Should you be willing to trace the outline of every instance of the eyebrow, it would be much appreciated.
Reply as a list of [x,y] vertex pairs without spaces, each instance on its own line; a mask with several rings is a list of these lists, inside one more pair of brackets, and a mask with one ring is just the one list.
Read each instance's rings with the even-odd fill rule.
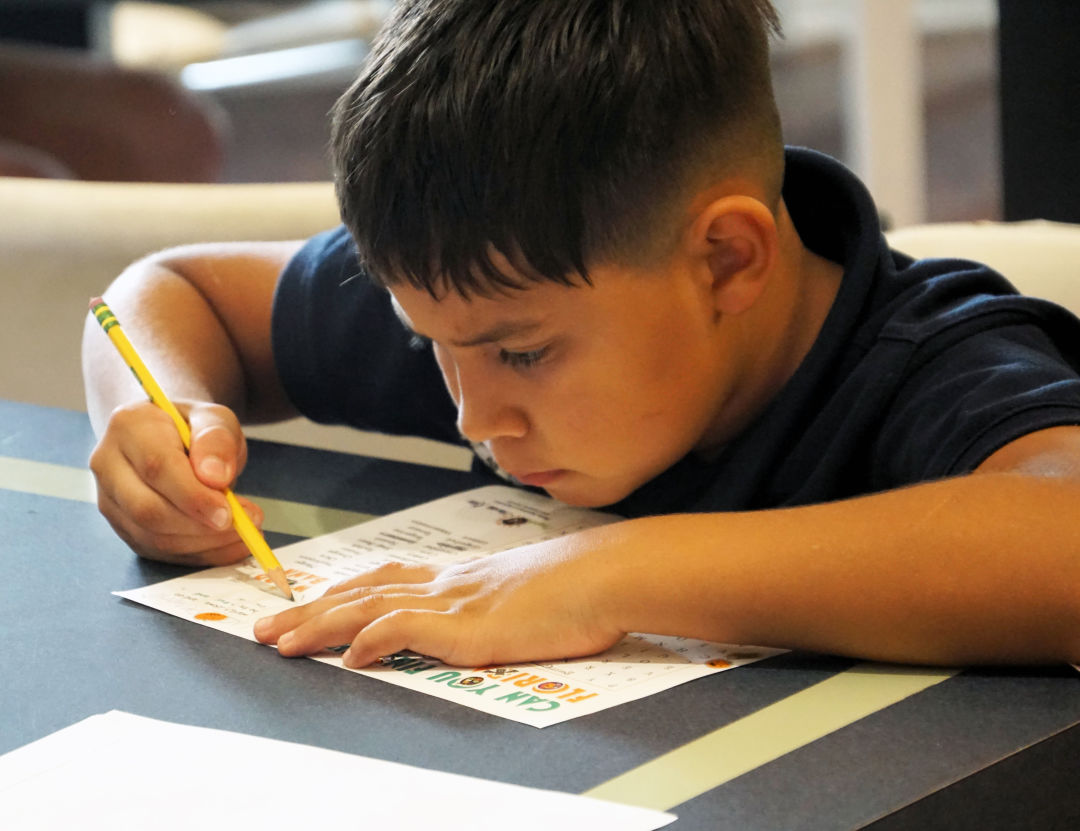
[[[450,341],[450,344],[456,347],[471,347],[494,343],[510,338],[528,334],[541,327],[541,322],[527,319],[523,320],[498,322],[487,329],[470,338]],[[395,315],[403,326],[411,335],[426,340],[431,339],[416,331],[404,315],[403,311],[395,301],[392,306]]]

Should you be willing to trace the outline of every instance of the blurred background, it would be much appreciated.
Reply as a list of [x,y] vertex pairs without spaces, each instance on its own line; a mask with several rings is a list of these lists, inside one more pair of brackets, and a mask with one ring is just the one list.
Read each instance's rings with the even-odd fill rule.
[[[327,109],[353,76],[392,0],[308,0],[301,2],[226,0],[182,3],[51,0],[0,0],[0,52],[9,52],[8,64],[0,63],[0,138],[33,149],[34,132],[10,135],[10,116],[26,103],[11,104],[14,86],[28,82],[33,59],[87,58],[137,73],[158,73],[177,86],[171,93],[193,110],[191,132],[169,170],[167,139],[157,139],[148,118],[139,129],[164,169],[120,170],[115,165],[82,171],[61,156],[50,168],[46,146],[37,173],[87,178],[254,182],[310,181],[326,179]],[[865,177],[892,223],[1002,218],[1001,107],[999,96],[999,0],[776,0],[786,33],[774,48],[775,82],[789,143],[812,146],[840,158]],[[115,125],[123,117],[106,102],[122,94],[101,86],[72,105],[55,96],[36,104],[76,114],[80,106]],[[68,83],[77,74],[74,64],[61,68]],[[145,95],[159,100],[167,97],[159,88]]]
[[[126,265],[146,253],[179,243],[228,239],[290,239],[307,237],[338,222],[327,165],[328,110],[356,73],[394,0],[118,0],[0,0],[0,286],[21,301],[19,318],[0,330],[0,396],[78,409],[83,406],[78,344],[88,296],[98,294]],[[1080,223],[1080,0],[775,0],[786,34],[773,46],[774,79],[788,143],[815,147],[849,164],[871,188],[888,227],[906,232],[930,223],[1034,219]],[[991,262],[986,240],[1004,240],[1001,228],[984,226],[977,247],[961,250],[952,233],[947,250]],[[1060,255],[1041,238],[1027,244],[1059,263],[1060,276],[1074,278],[1076,255]]]

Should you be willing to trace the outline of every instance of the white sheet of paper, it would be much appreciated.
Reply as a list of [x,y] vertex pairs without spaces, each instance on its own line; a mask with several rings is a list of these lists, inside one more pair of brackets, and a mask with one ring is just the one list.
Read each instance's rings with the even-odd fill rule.
[[[633,634],[602,655],[540,664],[462,669],[409,653],[387,656],[378,666],[352,671],[537,727],[544,727],[659,692],[687,681],[774,655],[784,650],[728,645],[683,638]],[[612,515],[566,506],[544,496],[497,485],[459,493],[347,529],[280,548],[276,552],[299,603],[319,597],[330,585],[388,561],[451,563],[555,537],[618,519]],[[255,620],[293,606],[273,590],[271,583],[251,559],[239,565],[207,569],[156,584],[115,594],[151,607],[250,640]],[[346,669],[338,655],[328,652],[311,658]]]
[[535,789],[424,769],[309,746],[207,728],[180,725],[112,710],[85,720],[0,757],[0,823],[6,831],[56,831],[60,829],[109,828],[118,831],[185,831],[222,828],[277,830],[305,828],[427,830],[448,824],[509,821],[515,831],[548,831],[552,828],[601,830],[650,831],[674,822],[675,815],[564,793]]

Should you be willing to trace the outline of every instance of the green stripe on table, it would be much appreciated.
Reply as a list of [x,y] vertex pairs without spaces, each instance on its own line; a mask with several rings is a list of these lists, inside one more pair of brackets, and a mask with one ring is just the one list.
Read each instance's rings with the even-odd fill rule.
[[265,518],[263,526],[265,530],[309,538],[337,531],[373,519],[375,515],[325,507],[302,503],[259,496],[250,498],[264,510]]
[[960,670],[919,668],[863,663],[853,667],[675,749],[591,789],[583,795],[658,810],[670,810],[676,806],[869,715],[950,678]]
[[[0,456],[0,488],[51,497],[91,503],[96,503],[96,489],[93,475],[86,469],[10,457]],[[312,537],[342,529],[371,519],[372,515],[265,497],[253,497],[265,513],[264,530],[304,537]]]

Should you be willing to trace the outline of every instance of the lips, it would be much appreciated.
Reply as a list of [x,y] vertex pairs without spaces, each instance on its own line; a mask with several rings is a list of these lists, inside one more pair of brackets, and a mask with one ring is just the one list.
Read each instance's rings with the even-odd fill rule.
[[523,484],[535,487],[544,487],[562,476],[566,471],[558,469],[524,474],[511,474],[515,479]]

